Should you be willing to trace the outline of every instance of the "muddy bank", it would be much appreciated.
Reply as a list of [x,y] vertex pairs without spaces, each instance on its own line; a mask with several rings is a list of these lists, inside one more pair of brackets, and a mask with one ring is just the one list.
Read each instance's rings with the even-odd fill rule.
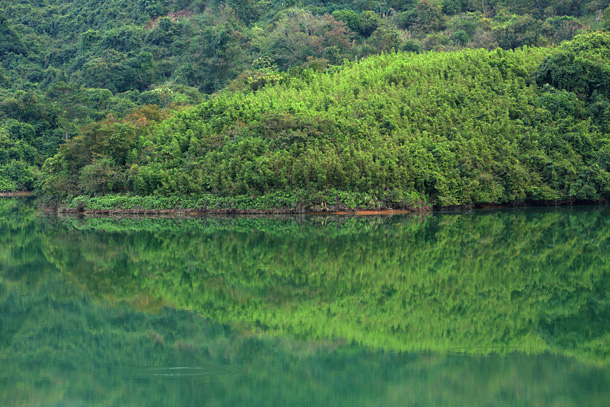
[[33,194],[32,192],[24,191],[17,191],[15,192],[0,192],[0,198],[5,197],[22,197],[33,196]]
[[275,208],[271,209],[247,209],[225,208],[196,208],[152,209],[135,208],[127,209],[121,208],[109,209],[63,208],[43,207],[42,209],[48,212],[53,212],[61,214],[104,215],[165,215],[188,216],[217,215],[292,215],[301,214],[324,215],[390,215],[414,213],[427,212],[431,209],[427,207],[423,208],[396,209],[386,208],[382,209],[376,208],[365,208],[351,209],[343,207],[329,207],[324,208],[316,207]]
[[486,203],[443,207],[439,206],[404,207],[398,208],[387,207],[383,208],[347,208],[343,205],[323,206],[314,206],[308,207],[302,206],[286,208],[258,209],[214,208],[180,208],[164,209],[124,208],[102,209],[55,207],[42,207],[47,212],[52,212],[61,214],[120,216],[135,216],[140,215],[151,216],[194,216],[217,215],[293,215],[300,214],[323,215],[365,216],[380,215],[395,215],[434,212],[440,212],[474,210],[488,210],[527,207],[548,207],[586,205],[605,205],[610,204],[609,200],[587,201],[565,200],[567,201],[527,201],[515,203],[498,204],[494,203]]

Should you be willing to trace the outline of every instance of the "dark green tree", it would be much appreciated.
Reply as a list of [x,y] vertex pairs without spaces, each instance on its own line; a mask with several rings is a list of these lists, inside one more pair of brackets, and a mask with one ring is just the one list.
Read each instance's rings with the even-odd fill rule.
[[9,53],[22,54],[26,54],[26,47],[22,40],[19,36],[11,26],[5,15],[3,10],[0,9],[0,57],[1,57]]
[[[58,114],[58,121],[65,133],[65,140],[68,141],[70,132],[74,133],[94,114],[94,110],[91,105],[90,94],[86,89],[75,85],[71,85],[64,82],[57,82],[47,91],[46,95],[54,106]],[[107,94],[106,97],[111,96]]]
[[610,99],[610,32],[598,32],[589,34],[577,36],[573,41],[565,43],[559,50],[545,59],[535,73],[536,82],[540,85],[549,84],[559,89],[575,92],[581,99],[586,100],[595,92]]

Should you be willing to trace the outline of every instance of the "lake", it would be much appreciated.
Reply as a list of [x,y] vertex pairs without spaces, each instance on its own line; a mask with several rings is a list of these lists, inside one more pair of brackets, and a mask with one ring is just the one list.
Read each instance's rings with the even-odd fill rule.
[[391,216],[304,216],[171,218],[118,218],[53,216],[36,210],[29,199],[0,198],[0,405],[13,407],[156,406],[525,406],[610,406],[610,207],[528,208]]

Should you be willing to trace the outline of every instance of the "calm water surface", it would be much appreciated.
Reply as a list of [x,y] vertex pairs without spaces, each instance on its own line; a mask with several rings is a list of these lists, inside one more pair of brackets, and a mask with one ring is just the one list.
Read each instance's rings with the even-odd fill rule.
[[0,198],[0,406],[67,406],[470,406],[610,406],[610,207],[527,209],[387,217],[312,217],[168,219],[112,219],[49,216],[36,211],[27,200]]

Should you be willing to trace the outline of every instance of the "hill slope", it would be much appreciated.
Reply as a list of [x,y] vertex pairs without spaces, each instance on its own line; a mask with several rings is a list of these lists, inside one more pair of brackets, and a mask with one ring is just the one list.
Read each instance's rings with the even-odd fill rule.
[[[599,200],[610,199],[610,141],[608,137],[608,76],[610,37],[606,32],[582,36],[554,51],[531,47],[515,51],[465,50],[451,53],[399,54],[381,55],[322,74],[309,71],[275,86],[268,86],[258,91],[218,97],[157,124],[139,127],[129,123],[108,123],[91,128],[70,142],[46,166],[41,192],[57,202],[78,195],[125,194],[175,198],[154,205],[265,207],[313,206],[338,203],[347,207],[407,207],[427,205],[449,206],[483,203],[514,203],[526,201]],[[109,204],[116,206],[143,205],[139,199]],[[545,82],[557,79],[556,88]],[[570,76],[571,68],[583,73]]]
[[530,2],[507,0],[466,1],[462,0],[373,0],[369,1],[337,0],[332,1],[308,0],[277,2],[250,0],[99,0],[15,0],[0,3],[0,192],[33,189],[43,162],[58,151],[58,146],[79,133],[89,124],[109,117],[123,118],[147,104],[163,108],[198,104],[210,94],[227,90],[255,89],[308,66],[323,71],[329,66],[393,50],[416,52],[457,50],[465,48],[512,49],[524,46],[546,46],[570,39],[579,32],[610,26],[610,0],[549,0]]

